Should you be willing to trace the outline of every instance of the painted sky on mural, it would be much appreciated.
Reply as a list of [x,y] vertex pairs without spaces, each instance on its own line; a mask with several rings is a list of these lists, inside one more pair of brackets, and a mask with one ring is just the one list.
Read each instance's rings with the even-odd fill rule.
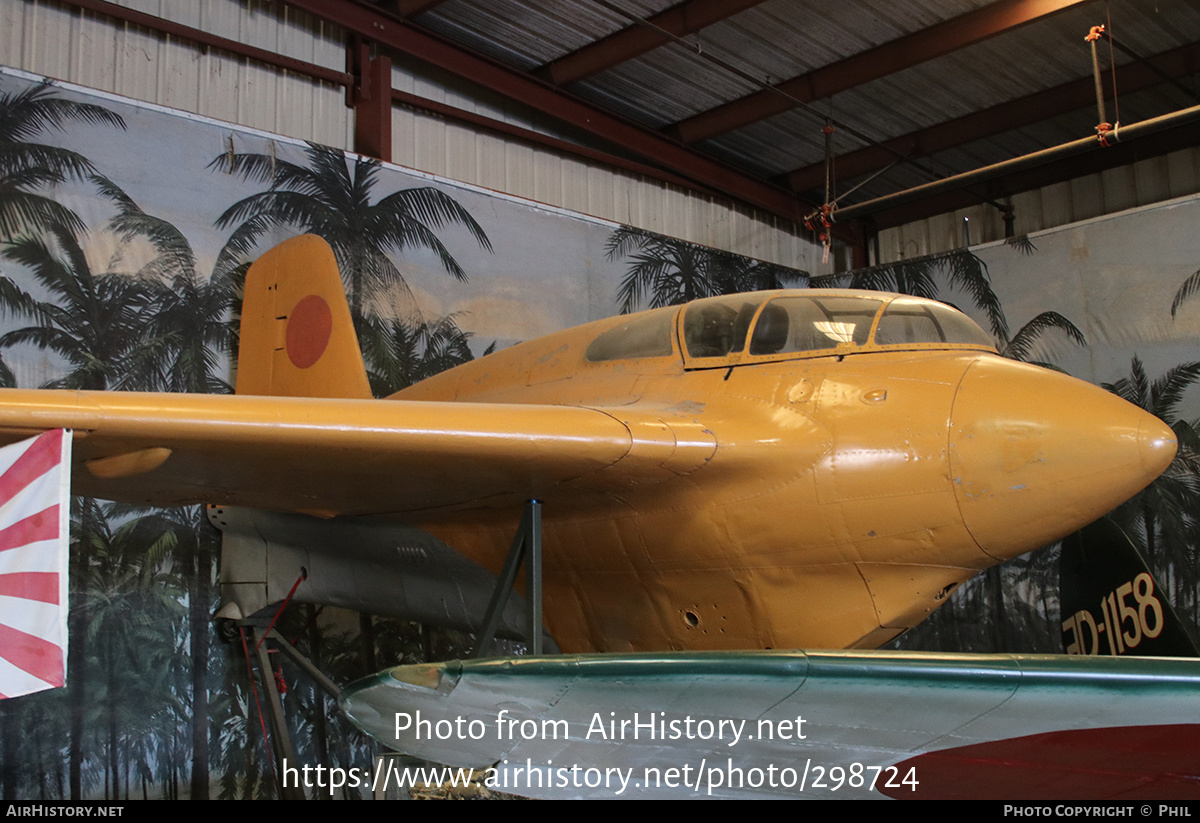
[[[373,192],[373,202],[401,189],[431,186],[450,194],[483,227],[494,249],[488,253],[462,226],[445,226],[435,233],[466,271],[467,283],[449,277],[431,250],[411,248],[393,258],[409,286],[413,300],[393,289],[390,312],[404,316],[416,311],[425,319],[456,313],[458,325],[476,335],[471,343],[477,354],[494,340],[500,347],[614,313],[622,263],[606,259],[604,245],[616,225],[385,164]],[[266,189],[268,185],[210,168],[215,158],[230,151],[269,155],[304,166],[305,143],[104,95],[86,94],[72,87],[56,84],[61,96],[105,106],[124,118],[126,130],[69,121],[64,132],[42,132],[35,140],[72,149],[86,156],[100,173],[117,182],[146,213],[167,220],[182,231],[194,248],[200,273],[209,273],[231,229],[217,230],[213,222],[235,202]],[[88,184],[73,183],[56,187],[47,193],[79,214],[90,231],[82,242],[93,271],[133,271],[152,256],[150,247],[142,242],[123,244],[104,228],[116,210]],[[0,75],[0,91],[11,93],[35,82],[26,75],[5,69]],[[296,232],[275,228],[262,238],[262,250]],[[4,262],[4,272],[23,283],[29,280],[14,263]],[[45,366],[17,365],[19,371],[39,372]],[[376,303],[377,314],[390,310]],[[38,359],[31,351],[20,356]]]
[[[1002,241],[973,249],[987,263],[995,290],[1001,299],[1012,327],[1017,328],[1042,311],[1056,311],[1074,322],[1089,342],[1086,348],[1070,345],[1061,335],[1046,335],[1048,357],[1072,374],[1095,383],[1111,382],[1129,374],[1131,358],[1138,355],[1152,378],[1181,363],[1200,360],[1200,296],[1184,302],[1173,319],[1169,308],[1180,285],[1200,267],[1200,198],[1188,197],[1151,207],[1110,215],[1029,236],[1036,249],[1025,255]],[[1185,416],[1200,414],[1200,398],[1193,389]]]

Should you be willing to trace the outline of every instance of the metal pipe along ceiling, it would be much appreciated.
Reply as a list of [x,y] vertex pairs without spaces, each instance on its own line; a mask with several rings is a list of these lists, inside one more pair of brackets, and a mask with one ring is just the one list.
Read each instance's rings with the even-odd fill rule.
[[[1104,149],[1097,136],[1090,136],[963,173],[835,210],[833,214],[835,219],[849,219],[866,217],[875,212],[954,189],[964,187],[1009,173],[1050,162],[1090,150]],[[1106,139],[1110,144],[1139,138],[1200,119],[1200,105],[1114,129],[1106,134]]]

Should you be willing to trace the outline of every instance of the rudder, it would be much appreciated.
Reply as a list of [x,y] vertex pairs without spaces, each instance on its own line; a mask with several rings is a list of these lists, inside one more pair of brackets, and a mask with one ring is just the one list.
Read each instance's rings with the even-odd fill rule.
[[284,241],[261,256],[247,272],[241,319],[236,394],[247,395],[365,399],[372,396],[335,256],[328,243],[315,235],[304,235]]
[[1200,657],[1200,653],[1180,618],[1133,543],[1117,524],[1105,517],[1064,538],[1060,556],[1060,601],[1064,649],[1068,654]]

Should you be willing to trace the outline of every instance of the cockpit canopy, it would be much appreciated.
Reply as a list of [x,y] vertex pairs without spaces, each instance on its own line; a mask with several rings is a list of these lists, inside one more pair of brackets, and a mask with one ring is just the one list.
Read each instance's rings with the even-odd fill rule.
[[599,335],[587,349],[587,359],[593,362],[673,355],[677,338],[687,368],[701,368],[757,362],[892,350],[972,348],[995,351],[991,338],[968,317],[947,305],[924,299],[883,293],[833,290],[809,290],[748,293],[697,300],[686,305],[643,313]]

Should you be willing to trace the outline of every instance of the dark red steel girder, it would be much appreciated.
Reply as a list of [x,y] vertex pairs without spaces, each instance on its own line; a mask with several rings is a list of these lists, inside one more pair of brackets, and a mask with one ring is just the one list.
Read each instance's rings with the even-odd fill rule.
[[424,13],[446,1],[444,0],[389,0],[383,7],[402,17],[411,17]]
[[[1096,105],[1093,79],[1089,76],[952,120],[885,141],[882,146],[912,158],[921,157],[1013,129],[1029,125],[1078,108]],[[844,181],[882,169],[895,160],[895,155],[881,147],[871,146],[839,156],[835,160],[838,179]],[[1200,43],[1195,43],[1148,58],[1148,62],[1170,77],[1184,76],[1200,69]],[[1134,62],[1118,68],[1119,89],[1122,95],[1167,82],[1145,64]],[[825,166],[820,162],[786,174],[787,186],[797,191],[816,189],[824,184]]]
[[649,130],[619,116],[601,110],[560,89],[483,56],[465,50],[378,9],[346,0],[285,0],[289,5],[300,8],[351,32],[448,71],[482,87],[546,113],[565,123],[570,124],[704,186],[792,221],[798,221],[811,206],[776,184],[746,174],[660,134]]
[[370,46],[364,41],[359,41],[351,50],[355,81],[351,93],[355,111],[354,134],[354,150],[361,154],[390,162],[392,158],[392,115],[391,60],[387,55],[370,56]]
[[[556,85],[566,85],[597,73],[652,50],[670,41],[668,37],[650,27],[634,24],[550,62],[536,70],[536,75]],[[654,26],[676,36],[690,34],[761,3],[765,0],[687,0],[647,19]]]
[[657,167],[637,162],[626,157],[568,141],[497,119],[489,117],[396,89],[391,90],[392,101],[405,107],[433,114],[447,119],[511,137],[533,145],[542,146],[573,156],[590,159],[606,165],[673,185],[718,196],[723,193],[704,187]]
[[352,80],[350,73],[330,69],[216,35],[152,15],[102,0],[61,0],[66,4],[203,45],[233,53],[306,76],[344,86]]
[[[802,102],[811,102],[895,73],[1091,0],[999,0],[984,7],[894,40],[778,84],[775,88]],[[683,120],[671,127],[670,132],[686,143],[692,143],[737,129],[795,107],[796,103],[770,90],[762,90]]]
[[[348,92],[347,105],[356,106],[356,71],[338,71],[224,38],[190,27],[100,0],[61,0],[66,3],[155,31],[167,33],[178,39],[214,48],[316,79],[347,87]],[[594,160],[607,165],[671,184],[715,195],[723,194],[714,189],[707,188],[657,167],[635,161],[623,156],[576,144],[516,125],[405,92],[391,89],[391,98],[395,103],[515,138],[531,144]],[[381,65],[376,67],[378,83],[382,80]],[[388,145],[391,141],[378,137],[379,145]]]

